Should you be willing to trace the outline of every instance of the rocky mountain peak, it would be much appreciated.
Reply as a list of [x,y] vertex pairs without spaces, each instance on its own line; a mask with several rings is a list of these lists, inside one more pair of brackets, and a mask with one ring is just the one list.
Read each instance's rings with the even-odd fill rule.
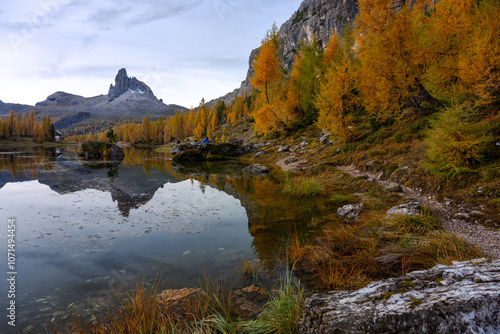
[[147,98],[157,100],[156,96],[155,96],[150,87],[143,82],[134,77],[128,77],[127,72],[125,68],[121,68],[118,72],[115,78],[115,85],[111,84],[108,93],[109,102],[114,100],[123,94],[130,90],[131,92],[136,93],[143,94]]

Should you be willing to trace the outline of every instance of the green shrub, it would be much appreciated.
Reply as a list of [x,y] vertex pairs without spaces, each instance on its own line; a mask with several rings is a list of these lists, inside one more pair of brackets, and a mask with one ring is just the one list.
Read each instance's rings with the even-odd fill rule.
[[443,109],[435,119],[431,121],[431,128],[427,131],[425,140],[428,146],[427,153],[430,160],[438,166],[447,169],[458,169],[462,167],[473,167],[483,162],[485,157],[485,153],[489,145],[493,138],[490,133],[488,122],[476,122],[477,113],[472,108],[463,108],[459,106]]

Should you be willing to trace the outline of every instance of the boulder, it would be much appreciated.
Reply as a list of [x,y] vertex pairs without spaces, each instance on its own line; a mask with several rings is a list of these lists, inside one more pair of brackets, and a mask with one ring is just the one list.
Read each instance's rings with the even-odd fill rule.
[[422,212],[421,206],[419,202],[413,202],[405,204],[404,204],[393,207],[387,211],[386,216],[387,217],[393,216],[396,215],[410,215],[408,216],[420,215]]
[[213,144],[190,143],[186,144],[181,144],[177,145],[172,149],[173,159],[174,162],[196,162],[207,161],[228,160],[246,153],[247,151],[241,146],[229,143]]
[[386,188],[385,186],[384,191],[389,192],[402,192],[403,190],[401,186],[399,185],[392,185],[387,187]]
[[373,282],[366,287],[356,291],[337,291],[314,295],[306,300],[300,326],[300,333],[438,333],[442,334],[463,333],[500,333],[500,260],[491,261],[483,259],[463,262],[454,262],[452,266],[439,265],[429,270],[412,272],[402,277]]
[[280,147],[277,151],[278,153],[285,152],[289,152],[290,148],[289,146],[284,146]]
[[179,153],[180,151],[179,146],[180,148],[180,144],[175,144],[177,145],[174,145],[171,151],[171,154],[175,154],[174,155]]
[[264,142],[254,143],[253,145],[253,149],[259,149],[269,145],[266,141],[262,141]]
[[260,164],[254,164],[243,168],[243,172],[251,174],[260,174],[269,173],[269,168]]
[[264,152],[257,152],[254,157],[254,158],[258,158],[264,155]]
[[351,204],[345,205],[337,209],[337,215],[342,218],[350,221],[355,220],[359,217],[361,212],[363,208],[363,203],[355,204],[355,205]]

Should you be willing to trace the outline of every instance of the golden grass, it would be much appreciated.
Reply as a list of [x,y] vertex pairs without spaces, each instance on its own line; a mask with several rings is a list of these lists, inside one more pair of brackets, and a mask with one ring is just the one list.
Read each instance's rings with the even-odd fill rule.
[[285,179],[282,190],[283,193],[298,196],[314,196],[324,194],[326,190],[324,183],[321,177],[315,176],[307,176],[302,175],[294,177],[289,176]]

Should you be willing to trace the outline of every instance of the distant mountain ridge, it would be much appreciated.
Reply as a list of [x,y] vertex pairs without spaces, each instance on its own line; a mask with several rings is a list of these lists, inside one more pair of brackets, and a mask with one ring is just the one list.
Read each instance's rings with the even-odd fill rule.
[[82,96],[59,91],[48,96],[46,100],[37,103],[33,106],[0,102],[0,116],[5,116],[12,110],[18,113],[27,112],[32,109],[36,111],[37,119],[49,115],[58,130],[80,127],[90,124],[97,124],[102,123],[104,129],[112,123],[129,119],[142,119],[148,114],[151,118],[172,116],[179,111],[184,111],[188,109],[174,104],[164,104],[162,100],[157,98],[148,85],[134,77],[128,77],[126,69],[122,68],[117,73],[114,84],[111,84],[107,94],[87,98]]

